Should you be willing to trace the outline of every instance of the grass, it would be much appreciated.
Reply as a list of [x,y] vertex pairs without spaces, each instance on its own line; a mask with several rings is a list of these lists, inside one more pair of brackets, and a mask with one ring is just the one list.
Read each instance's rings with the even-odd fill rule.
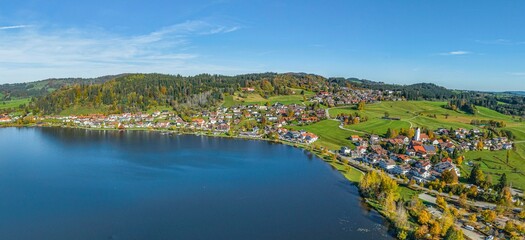
[[326,162],[330,164],[333,168],[340,172],[343,176],[351,182],[357,185],[360,181],[364,174],[360,171],[354,168],[349,166],[347,167],[342,164],[343,163],[338,162],[334,162],[330,160],[325,159]]
[[473,151],[465,153],[466,160],[463,167],[468,172],[470,172],[470,168],[465,164],[469,161],[475,163],[480,164],[481,169],[487,174],[492,176],[493,183],[496,183],[502,174],[505,173],[509,181],[513,186],[523,190],[525,189],[525,143],[518,143],[516,149],[510,152],[509,164],[506,163],[506,151]]
[[62,111],[61,111],[59,115],[65,116],[74,115],[85,115],[102,113],[106,112],[106,108],[108,107],[101,107],[97,108],[84,106],[74,106],[76,107],[71,107]]
[[313,124],[302,126],[293,126],[289,128],[296,130],[304,130],[315,134],[320,138],[314,144],[322,146],[332,150],[338,150],[342,146],[347,146],[352,147],[353,143],[348,139],[351,135],[355,135],[355,133],[348,131],[343,130],[339,128],[339,122],[330,120],[324,120]]
[[[284,104],[301,104],[305,98],[300,94],[302,90],[298,89],[291,89],[295,91],[295,94],[290,95],[286,95],[272,96],[267,99],[263,97],[257,93],[245,93],[243,97],[239,97],[239,92],[234,93],[234,95],[225,96],[224,103],[223,101],[223,106],[228,107],[239,105],[245,105],[256,104],[263,105],[267,103],[273,104],[278,102]],[[314,95],[314,92],[304,91],[304,95],[308,98]]]
[[30,102],[30,98],[25,98],[23,99],[19,99],[7,101],[0,101],[0,110],[10,108],[17,108],[22,104],[26,104]]
[[[473,127],[470,123],[473,119],[482,120],[494,120],[503,121],[507,124],[507,128],[520,135],[525,139],[525,123],[520,123],[511,117],[483,107],[477,107],[478,112],[474,115],[462,112],[449,110],[441,107],[447,103],[443,102],[419,101],[400,101],[398,102],[384,102],[366,105],[364,110],[357,111],[354,106],[330,109],[330,115],[333,117],[340,113],[353,113],[357,112],[361,115],[368,117],[368,121],[355,125],[346,126],[347,128],[371,133],[382,134],[386,133],[388,128],[396,128],[421,127],[432,129],[443,128],[467,128],[469,129]],[[400,118],[400,120],[388,120],[383,118],[386,112],[392,117]]]
[[405,186],[399,186],[400,198],[404,200],[402,201],[407,201],[409,200],[415,195],[419,194],[419,192],[415,190],[413,190]]

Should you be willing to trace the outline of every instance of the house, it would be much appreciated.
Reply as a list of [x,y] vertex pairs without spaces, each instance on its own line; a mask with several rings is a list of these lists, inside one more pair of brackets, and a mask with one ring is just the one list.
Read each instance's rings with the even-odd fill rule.
[[0,119],[0,123],[8,123],[12,121],[12,119],[6,116],[5,117],[1,117]]
[[431,145],[425,145],[422,147],[424,147],[426,154],[430,155],[434,155],[436,154],[436,150],[435,146]]
[[392,170],[391,168],[391,173],[398,175],[405,175],[410,172],[411,168],[409,165],[396,165]]
[[306,132],[304,133],[302,133],[302,135],[304,142],[308,143],[309,144],[315,142],[317,139],[318,141],[318,136],[312,133]]
[[370,138],[370,144],[372,145],[378,143],[380,140],[378,135],[371,135]]
[[222,132],[226,132],[230,130],[230,126],[228,124],[222,123],[217,126],[217,130]]
[[377,154],[380,155],[384,155],[388,154],[388,151],[384,149],[379,145],[374,145],[370,146],[371,150]]
[[426,153],[427,155],[425,148],[423,146],[415,145],[417,146],[413,146],[413,149],[416,155],[418,155],[422,157],[426,157]]
[[408,162],[412,161],[411,157],[407,155],[402,154],[398,154],[394,156],[396,157],[395,158],[399,161],[403,163],[410,163]]
[[345,146],[341,147],[341,148],[339,152],[340,152],[340,154],[348,156],[351,152],[351,149],[348,147]]
[[423,169],[429,171],[432,166],[430,162],[431,161],[425,160],[422,160],[418,161],[415,165],[416,169],[417,168]]
[[386,159],[379,161],[379,166],[387,171],[389,171],[393,169],[393,168],[397,166],[396,165],[395,161],[394,161],[391,159]]
[[431,175],[429,171],[421,168],[412,168],[410,171],[410,173],[411,175],[425,179],[429,178]]
[[439,163],[435,165],[434,164],[433,170],[437,172],[442,174],[443,172],[448,171],[454,170],[457,176],[460,177],[461,175],[459,174],[461,174],[459,170],[453,163],[446,161],[444,162]]
[[254,92],[255,90],[255,88],[251,87],[245,87],[240,89],[244,92]]
[[202,127],[204,125],[205,121],[204,119],[198,118],[194,118],[196,119],[192,119],[192,122],[194,126],[198,127]]
[[357,142],[361,141],[361,138],[357,135],[352,135],[351,138],[352,143],[353,142]]

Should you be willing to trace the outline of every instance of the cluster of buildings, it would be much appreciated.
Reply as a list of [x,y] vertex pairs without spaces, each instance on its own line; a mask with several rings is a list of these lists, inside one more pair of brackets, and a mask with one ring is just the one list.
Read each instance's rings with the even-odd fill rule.
[[[485,150],[497,151],[498,150],[511,150],[513,147],[513,142],[506,137],[485,138],[484,133],[478,129],[473,129],[469,130],[462,128],[452,130],[441,128],[434,132],[438,135],[451,137],[454,140],[458,142],[458,150],[464,151]],[[478,148],[481,147],[481,149]]]
[[13,119],[8,115],[1,115],[0,113],[0,123],[10,123],[14,121],[14,119]]
[[300,104],[282,105],[284,104],[276,103],[272,105],[252,105],[228,107],[220,107],[213,111],[202,111],[192,116],[182,117],[173,112],[167,110],[150,113],[127,113],[106,115],[100,114],[93,114],[81,116],[72,115],[70,116],[50,116],[38,117],[34,120],[41,123],[57,121],[67,126],[87,128],[106,129],[147,129],[170,130],[179,129],[193,131],[202,131],[211,132],[215,134],[226,133],[235,133],[242,137],[259,138],[266,136],[274,135],[276,139],[280,139],[285,141],[309,144],[314,142],[319,138],[315,134],[303,131],[290,131],[283,127],[289,125],[312,123],[326,118],[326,112],[321,109],[312,109]]
[[[414,137],[410,138],[406,136],[400,135],[390,139],[382,138],[377,135],[371,135],[368,139],[364,139],[356,135],[351,137],[351,140],[357,147],[353,150],[347,147],[341,147],[340,154],[351,157],[359,161],[378,166],[391,174],[400,175],[404,175],[419,182],[431,181],[440,178],[443,173],[447,171],[453,171],[458,177],[462,174],[448,155],[452,154],[457,146],[453,142],[440,139],[431,139],[418,128],[415,133]],[[437,154],[446,150],[447,154]]]
[[357,104],[360,102],[371,103],[382,101],[399,101],[404,100],[400,97],[396,97],[393,91],[385,91],[365,89],[350,89],[346,87],[342,87],[340,92],[332,93],[327,91],[323,91],[319,92],[316,96],[312,97],[311,101],[320,103],[330,107]]

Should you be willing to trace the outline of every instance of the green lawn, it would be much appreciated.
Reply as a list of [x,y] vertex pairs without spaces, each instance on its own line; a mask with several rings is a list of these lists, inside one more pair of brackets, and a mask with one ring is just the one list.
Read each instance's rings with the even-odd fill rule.
[[25,99],[21,99],[6,101],[0,101],[0,110],[8,108],[17,108],[22,104],[26,104],[30,102],[30,98],[23,98]]
[[351,182],[357,185],[360,181],[364,174],[360,171],[350,166],[346,167],[342,164],[338,162],[336,163],[332,162],[329,160],[324,160],[326,161],[335,169],[339,171],[343,176]]
[[332,150],[340,149],[341,146],[346,146],[353,147],[352,142],[348,140],[349,136],[357,134],[352,132],[343,130],[339,128],[339,122],[331,120],[324,120],[310,125],[302,126],[294,126],[290,128],[297,130],[304,130],[316,134],[320,138],[313,144],[317,144],[328,148]]

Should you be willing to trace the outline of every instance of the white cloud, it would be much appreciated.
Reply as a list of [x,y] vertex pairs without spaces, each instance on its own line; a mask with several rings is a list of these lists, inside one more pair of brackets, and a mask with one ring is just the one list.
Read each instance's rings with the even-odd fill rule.
[[198,47],[193,42],[194,38],[213,37],[210,35],[225,34],[238,30],[240,26],[226,26],[200,21],[189,21],[166,27],[146,34],[128,36],[99,31],[76,29],[63,29],[51,31],[36,27],[9,26],[12,28],[27,28],[7,35],[0,34],[0,82],[10,82],[31,81],[51,77],[84,77],[125,72],[155,72],[189,74],[212,71],[221,72],[228,72],[234,69],[208,63],[200,57],[206,53],[195,52]]
[[440,53],[439,55],[448,56],[460,55],[464,55],[471,54],[471,52],[458,50],[459,51],[452,51],[444,53]]
[[15,25],[11,26],[0,26],[0,30],[18,29],[31,27],[31,25]]

